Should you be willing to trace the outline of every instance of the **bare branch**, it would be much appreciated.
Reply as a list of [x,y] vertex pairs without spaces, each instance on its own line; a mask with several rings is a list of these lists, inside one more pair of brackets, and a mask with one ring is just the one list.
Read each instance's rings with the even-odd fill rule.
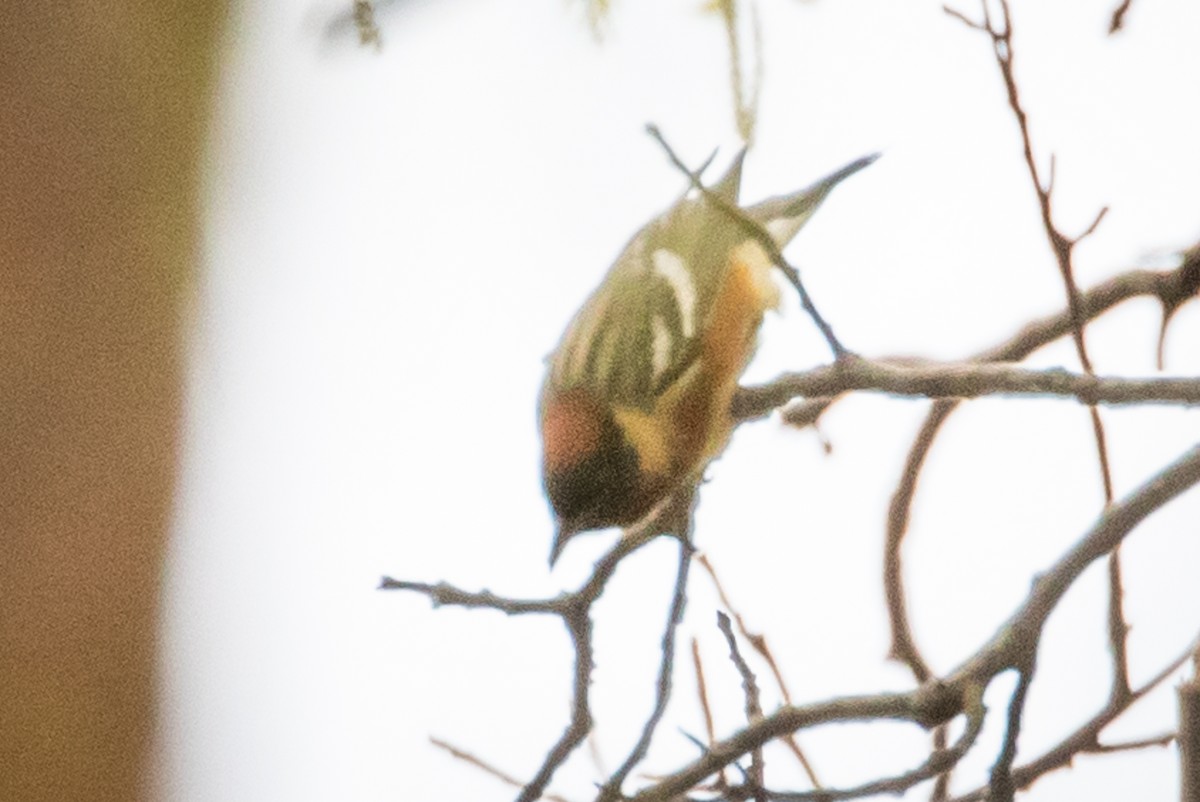
[[[1178,662],[1136,691],[1130,687],[1119,546],[1146,516],[1200,482],[1200,445],[1192,449],[1120,503],[1114,501],[1104,428],[1096,404],[1200,404],[1200,379],[1096,377],[1086,349],[1085,325],[1118,303],[1136,295],[1154,296],[1163,304],[1163,337],[1171,314],[1200,287],[1200,269],[1189,262],[1164,273],[1132,271],[1083,294],[1075,284],[1072,260],[1074,246],[1094,233],[1109,209],[1102,208],[1088,227],[1074,239],[1062,233],[1052,217],[1057,160],[1050,154],[1048,176],[1040,174],[1013,72],[1012,26],[1008,0],[1000,0],[1001,26],[984,0],[982,24],[948,7],[944,12],[989,37],[1021,136],[1026,166],[1066,291],[1066,311],[1029,325],[1011,340],[960,365],[896,359],[868,360],[849,354],[814,307],[794,267],[787,263],[767,232],[735,206],[711,193],[675,154],[655,127],[649,129],[691,186],[757,242],[792,283],[834,355],[835,363],[740,391],[733,410],[738,421],[757,417],[801,395],[806,401],[789,407],[789,419],[811,424],[843,394],[858,390],[937,399],[913,447],[890,510],[884,572],[892,634],[891,656],[907,664],[920,686],[908,692],[846,698],[794,706],[763,636],[750,633],[716,584],[742,635],[768,662],[787,704],[764,716],[755,675],[743,658],[728,617],[718,619],[745,688],[747,726],[724,741],[716,741],[698,646],[691,644],[709,744],[700,759],[635,794],[634,800],[675,800],[717,774],[719,791],[730,799],[831,800],[900,792],[937,776],[934,798],[944,798],[950,772],[974,743],[983,723],[982,692],[995,675],[1016,667],[1021,679],[1010,701],[1007,733],[989,785],[959,799],[1011,800],[1015,792],[1080,753],[1106,753],[1169,744],[1174,734],[1101,745],[1100,732],[1178,666]],[[939,678],[918,651],[908,625],[900,555],[921,467],[943,422],[963,399],[987,395],[1031,395],[1073,398],[1089,405],[1108,508],[1098,522],[1037,582],[1027,598],[998,632],[954,671]],[[1064,741],[1033,762],[1014,768],[1021,722],[1039,640],[1047,617],[1088,565],[1107,554],[1109,574],[1108,628],[1114,680],[1106,707]],[[789,744],[817,783],[793,736],[800,729],[841,721],[874,721],[884,718],[937,729],[934,749],[924,764],[909,772],[852,788],[773,792],[764,787],[762,746],[777,739]],[[587,582],[575,592],[544,599],[512,599],[448,586],[383,578],[380,588],[418,592],[434,603],[517,614],[549,614],[562,618],[575,650],[574,694],[570,722],[517,800],[562,799],[544,794],[554,774],[591,731],[588,689],[593,668],[591,605],[599,597],[620,560],[661,531],[656,520],[628,535],[597,563]],[[684,609],[691,553],[689,513],[679,519],[680,561],[663,640],[655,705],[633,750],[600,791],[599,800],[625,800],[621,786],[645,757],[670,699],[676,633]],[[1027,370],[1008,363],[1065,334],[1072,335],[1083,372]],[[753,136],[753,120],[748,125],[732,0],[723,0],[731,52],[736,111],[747,143]],[[431,738],[433,744],[509,784],[521,787],[521,782],[448,743]],[[948,748],[946,722],[966,712],[964,734]],[[721,772],[733,765],[744,774],[744,784],[728,787]],[[1112,31],[1118,30],[1131,1],[1125,0],[1113,14]],[[736,762],[748,754],[752,758],[749,773]],[[759,81],[749,105],[756,106]]]
[[1030,633],[1038,631],[1066,591],[1090,564],[1116,548],[1133,529],[1152,513],[1200,482],[1200,445],[1195,445],[1172,464],[1144,484],[1128,497],[1106,509],[1094,527],[1045,573],[1039,576],[1026,600],[986,646],[962,666],[952,673],[949,682],[959,682],[968,677],[992,676],[1007,668],[1020,668],[1020,663],[1010,662],[1018,655],[1017,644],[1025,642]]
[[[1107,750],[1099,743],[1099,734],[1130,707],[1175,674],[1189,658],[1200,643],[1198,638],[1154,676],[1132,692],[1127,699],[1115,704],[1112,699],[1097,714],[1039,757],[1013,770],[1012,779],[1014,790],[1026,790],[1042,776],[1055,770],[1070,766],[1075,756],[1081,753],[1102,752]],[[953,798],[952,802],[977,802],[988,799],[988,790],[986,786]]]
[[[982,648],[943,680],[930,680],[909,693],[849,697],[803,706],[787,705],[712,747],[701,758],[634,795],[636,802],[673,799],[751,751],[784,734],[827,723],[886,719],[912,722],[927,728],[940,724],[968,709],[994,675],[1011,668],[1025,669],[1047,618],[1070,587],[1091,563],[1115,549],[1143,519],[1200,482],[1200,445],[1195,446],[1121,502],[1113,503],[1096,523],[1055,565],[1038,579],[1025,602]],[[1011,772],[1014,787],[1019,787],[1018,771]],[[828,788],[813,794],[828,793]]]
[[[1051,216],[1051,195],[1056,174],[1056,158],[1051,154],[1049,181],[1042,183],[1034,160],[1026,116],[1020,104],[1012,68],[1011,19],[1007,2],[1002,2],[1004,28],[995,28],[987,2],[982,3],[984,22],[979,23],[946,6],[944,11],[970,28],[988,33],[1021,134],[1026,164],[1041,207],[1044,228],[1054,250],[1067,288],[1067,313],[1034,323],[1007,343],[978,356],[979,361],[1018,360],[1065,331],[1073,333],[1084,370],[1091,373],[1083,338],[1083,324],[1119,302],[1126,291],[1140,295],[1134,287],[1145,277],[1137,271],[1115,278],[1083,296],[1074,283],[1070,259],[1073,242],[1059,233]],[[900,549],[908,526],[909,514],[921,466],[942,424],[957,406],[951,402],[935,403],[909,453],[902,477],[889,509],[884,571],[884,581],[892,634],[891,656],[906,663],[920,681],[931,674],[913,640],[907,618]],[[1200,281],[1200,248],[1196,248],[1198,269],[1189,272],[1188,255],[1177,270],[1148,281],[1145,291],[1160,298],[1164,311],[1158,351],[1160,370],[1166,326],[1172,312],[1195,293]],[[1102,422],[1093,407],[1091,413],[1107,503],[1112,501],[1112,483]],[[803,423],[815,422],[836,398],[804,403],[788,420]],[[1103,209],[1081,237],[1090,235],[1101,221],[1107,209]],[[933,792],[935,800],[941,797],[941,786]]]
[[984,710],[981,704],[976,703],[968,708],[967,727],[952,748],[935,750],[921,766],[903,774],[870,782],[854,787],[842,789],[821,789],[804,792],[785,792],[771,791],[769,795],[772,802],[834,802],[888,794],[900,794],[917,785],[934,777],[943,775],[956,765],[975,743],[984,723]]
[[[921,694],[916,691],[904,694],[895,693],[842,698],[804,706],[786,706],[714,745],[696,761],[632,796],[636,802],[663,802],[685,792],[734,761],[786,733],[832,722],[873,721],[884,719],[922,723],[947,706],[945,695],[932,693]],[[957,707],[956,699],[948,707]]]
[[872,360],[848,354],[836,363],[797,373],[786,374],[767,384],[742,388],[738,399],[737,414],[744,417],[760,416],[798,396],[826,398],[853,391],[870,391],[902,396],[957,400],[998,395],[1068,397],[1089,405],[1200,404],[1200,378],[1162,378],[1134,379],[1074,374],[1062,369],[1030,370],[1009,364],[987,363],[940,363],[916,360]]
[[[1029,598],[1004,627],[970,659],[943,681],[931,680],[909,693],[842,699],[801,707],[789,705],[723,742],[716,743],[702,759],[641,792],[639,799],[669,799],[671,793],[680,793],[768,741],[803,728],[832,721],[884,718],[913,721],[923,726],[936,726],[964,709],[965,700],[998,673],[1020,662],[1012,644],[1037,632],[1057,602],[1088,564],[1112,550],[1146,516],[1200,480],[1200,448],[1195,448],[1121,503],[1113,506],[1098,524],[1038,582]],[[600,594],[621,558],[643,545],[652,532],[661,531],[656,522],[647,522],[630,532],[600,560],[588,581],[577,592],[552,599],[507,599],[485,592],[471,593],[450,586],[384,579],[382,587],[422,593],[438,604],[499,610],[511,614],[537,613],[562,616],[576,648],[576,690],[571,722],[520,799],[534,800],[543,792],[553,773],[591,729],[586,692],[591,666],[589,606]],[[1067,763],[1073,754],[1099,748],[1096,734],[1149,688],[1134,691],[1120,709],[1110,706],[1073,737],[1034,763],[1012,770],[1013,787],[1020,788],[1042,774]],[[1185,289],[1195,292],[1177,270],[1163,274],[1135,272],[1111,281],[1084,297],[1104,309],[1138,293],[1169,298]],[[1016,356],[1064,333],[1062,319],[1048,319],[1029,326],[1011,342],[980,355],[983,359]],[[954,408],[954,402],[939,402],[935,407]],[[938,750],[929,764],[941,766]],[[965,798],[982,799],[985,791]],[[1166,672],[1150,684],[1161,682]]]
[[[954,766],[948,766],[936,774],[935,782],[930,795],[931,802],[941,802],[947,798]],[[942,724],[935,729],[933,737],[933,755],[946,749],[948,739],[948,725]]]
[[[885,593],[887,599],[892,641],[889,654],[909,666],[918,680],[924,682],[931,674],[913,640],[907,618],[901,559],[901,547],[907,531],[911,508],[921,467],[942,425],[959,404],[954,401],[939,401],[933,405],[908,454],[902,476],[889,508],[884,567]],[[1187,259],[1175,270],[1160,272],[1136,270],[1121,274],[1097,286],[1082,296],[1080,305],[1089,320],[1098,317],[1124,301],[1139,296],[1156,297],[1166,307],[1176,308],[1195,295],[1200,284],[1200,247],[1197,247],[1194,271]],[[1005,342],[977,354],[973,359],[981,362],[1022,360],[1041,347],[1071,332],[1072,322],[1069,309],[1028,324]],[[835,399],[805,402],[805,414],[815,420]],[[735,398],[735,412],[742,413],[739,398]]]
[[[1048,612],[1086,564],[1115,548],[1140,519],[1196,481],[1192,453],[1119,506],[1044,578],[1005,629],[945,681],[935,681],[908,638],[909,652],[894,647],[893,654],[903,655],[923,684],[909,694],[862,697],[803,707],[791,706],[752,724],[726,742],[713,744],[703,759],[643,791],[637,798],[662,798],[657,793],[693,779],[692,785],[776,737],[789,738],[794,731],[828,721],[884,716],[934,727],[962,711],[966,699],[1000,671],[1021,663],[1011,644],[1038,634]],[[784,378],[765,388],[753,388],[740,395],[740,418],[760,413],[797,394],[815,396],[813,418],[842,393],[860,388],[903,394],[958,398],[993,393],[1047,394],[1074,397],[1086,403],[1197,403],[1200,391],[1194,380],[1168,379],[1133,380],[1100,378],[1057,371],[1029,371],[1006,365],[942,365],[897,360],[876,362],[848,356],[833,337],[829,341],[841,363]],[[657,532],[657,519],[630,533],[599,562],[586,584],[574,593],[550,599],[506,599],[487,592],[467,592],[450,586],[384,579],[381,587],[423,593],[434,603],[497,610],[511,614],[550,614],[562,617],[576,650],[575,700],[570,723],[519,800],[538,799],[554,773],[591,729],[587,692],[592,667],[590,604],[599,596],[619,561]],[[1087,317],[1097,316],[1129,296],[1153,295],[1174,309],[1197,291],[1190,260],[1165,274],[1136,271],[1116,278],[1077,298],[1078,311]],[[664,643],[656,706],[634,750],[602,791],[602,798],[619,798],[621,783],[644,757],[669,698],[674,635],[683,606],[688,560],[684,548]],[[1080,319],[1069,303],[1066,313],[1031,324],[1009,342],[976,357],[981,361],[1020,358],[1056,337],[1077,331]],[[912,469],[910,487],[898,489],[889,536],[889,588],[896,588],[892,631],[907,633],[899,573],[899,548],[918,471]],[[941,401],[927,424],[928,435],[914,449],[918,465],[942,421],[956,403]],[[942,740],[925,767],[903,776],[911,778],[933,766],[942,775],[952,767]],[[782,269],[788,267],[765,233],[735,208],[728,209],[734,220],[771,245]],[[1131,703],[1138,694],[1126,692],[1127,679],[1114,681],[1114,707]],[[747,632],[739,618],[739,628],[768,660],[786,697],[786,690],[768,650]],[[1089,742],[1068,744],[1075,752],[1104,749],[1092,733]],[[696,174],[687,170],[663,142],[670,157],[708,197]],[[1113,639],[1114,651],[1124,665],[1124,639]],[[1012,786],[1017,788],[1026,775],[1019,768],[1011,773]],[[751,784],[761,784],[761,761],[757,761]],[[1012,749],[1007,747],[999,767],[1011,765]],[[1121,629],[1119,592],[1113,596]],[[1114,566],[1114,586],[1119,589],[1119,565]],[[782,397],[763,400],[766,392],[782,393]],[[889,779],[862,787],[878,788]],[[827,791],[806,792],[814,799]]]
[[[431,584],[383,578],[380,588],[386,590],[406,590],[428,596],[435,606],[446,605],[477,609],[492,609],[511,614],[554,614],[561,618],[570,636],[575,653],[575,668],[572,711],[567,727],[543,760],[542,766],[518,796],[518,802],[533,802],[541,797],[555,772],[586,738],[592,726],[588,693],[594,663],[591,638],[590,607],[600,595],[622,559],[663,531],[690,532],[690,517],[695,489],[689,487],[677,493],[653,515],[629,530],[596,564],[589,578],[579,590],[553,599],[525,600],[500,597],[487,591],[467,592],[443,583]],[[655,711],[629,761],[613,776],[622,780],[644,752],[665,706],[670,687],[674,631],[682,612],[683,594],[691,551],[687,536],[680,535],[681,563],[671,617],[664,643],[663,661],[660,673],[659,696]]]
[[[1091,320],[1099,317],[1123,302],[1138,297],[1154,297],[1172,312],[1194,297],[1200,289],[1200,247],[1196,247],[1194,257],[1185,260],[1177,269],[1166,271],[1133,270],[1117,275],[1081,295],[1081,306],[1087,319]],[[1072,329],[1069,309],[1028,324],[1005,341],[973,356],[967,361],[982,362],[1020,361],[1042,347],[1070,333]],[[785,410],[788,424],[798,426],[811,425],[837,400],[837,396],[828,398],[810,398]],[[731,413],[739,420],[760,417],[770,411],[752,403],[743,390],[734,397]]]

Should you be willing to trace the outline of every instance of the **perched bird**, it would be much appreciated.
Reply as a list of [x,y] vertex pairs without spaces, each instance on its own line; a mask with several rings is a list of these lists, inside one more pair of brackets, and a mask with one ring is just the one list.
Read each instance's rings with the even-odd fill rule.
[[[639,522],[683,483],[697,480],[709,461],[722,451],[733,429],[729,409],[738,379],[751,358],[764,311],[777,307],[780,292],[771,275],[772,262],[765,248],[724,208],[700,192],[689,192],[635,235],[574,318],[550,358],[540,400],[544,485],[558,525],[549,561],[552,566],[568,540],[578,532]],[[833,187],[877,158],[869,155],[792,194],[773,198],[741,210],[782,248],[795,236]],[[744,150],[709,193],[737,207]]]

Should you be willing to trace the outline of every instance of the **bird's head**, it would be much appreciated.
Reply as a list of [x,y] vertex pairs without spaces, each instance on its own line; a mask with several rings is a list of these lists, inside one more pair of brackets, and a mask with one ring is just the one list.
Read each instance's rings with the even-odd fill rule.
[[567,542],[579,532],[634,523],[646,513],[653,500],[640,472],[638,453],[608,410],[591,400],[583,390],[578,389],[561,394],[548,393],[543,402],[542,419],[544,485],[558,525],[549,559],[552,566]]

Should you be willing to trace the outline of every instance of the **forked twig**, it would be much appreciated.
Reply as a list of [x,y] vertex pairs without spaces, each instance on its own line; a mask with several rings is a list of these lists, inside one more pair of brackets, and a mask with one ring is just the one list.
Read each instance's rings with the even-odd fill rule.
[[[1087,753],[1099,753],[1149,747],[1168,743],[1171,736],[1162,736],[1106,746],[1098,740],[1103,730],[1133,705],[1175,674],[1200,644],[1199,637],[1181,653],[1170,661],[1156,674],[1140,686],[1132,691],[1128,698],[1116,703],[1111,697],[1103,709],[1037,758],[1011,770],[1012,787],[1016,791],[1026,790],[1039,778],[1053,771],[1070,766],[1077,755]],[[989,788],[985,786],[953,798],[952,802],[981,802],[989,799]]]

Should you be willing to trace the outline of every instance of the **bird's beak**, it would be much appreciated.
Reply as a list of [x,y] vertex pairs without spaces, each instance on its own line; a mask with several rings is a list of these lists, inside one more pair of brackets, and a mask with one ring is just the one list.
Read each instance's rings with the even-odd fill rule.
[[565,546],[576,530],[573,529],[564,522],[561,522],[556,531],[549,558],[549,565],[552,570],[555,565],[557,560]]

